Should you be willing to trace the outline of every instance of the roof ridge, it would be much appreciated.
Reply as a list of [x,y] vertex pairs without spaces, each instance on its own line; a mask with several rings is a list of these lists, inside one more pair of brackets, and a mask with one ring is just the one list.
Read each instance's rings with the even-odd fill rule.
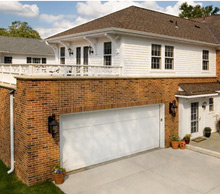
[[27,39],[30,40],[28,39],[33,40],[43,41],[43,39],[29,38],[23,37],[9,36],[0,35],[0,37],[12,38],[23,39]]

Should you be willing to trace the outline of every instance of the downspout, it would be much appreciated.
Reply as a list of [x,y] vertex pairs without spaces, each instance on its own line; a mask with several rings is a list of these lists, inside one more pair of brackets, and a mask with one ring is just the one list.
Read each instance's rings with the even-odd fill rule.
[[13,102],[14,94],[14,90],[12,90],[9,92],[10,96],[10,141],[11,157],[11,169],[6,173],[11,174],[14,170],[14,127],[13,118],[14,120],[13,111],[14,111],[13,108]]

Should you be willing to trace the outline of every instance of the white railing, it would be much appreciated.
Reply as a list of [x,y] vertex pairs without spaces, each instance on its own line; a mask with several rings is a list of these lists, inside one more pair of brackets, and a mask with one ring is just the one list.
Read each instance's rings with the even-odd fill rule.
[[118,76],[122,75],[122,67],[120,66],[106,66],[84,65],[59,65],[37,64],[0,64],[0,82],[3,83],[16,84],[16,79],[13,77],[16,75],[40,76]]

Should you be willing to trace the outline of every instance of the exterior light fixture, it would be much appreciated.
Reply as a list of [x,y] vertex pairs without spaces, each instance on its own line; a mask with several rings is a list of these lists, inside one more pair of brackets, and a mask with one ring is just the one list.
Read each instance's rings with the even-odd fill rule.
[[206,108],[207,104],[207,102],[203,102],[202,107],[204,110]]
[[69,56],[73,55],[73,50],[70,48],[68,48]]
[[169,112],[174,118],[176,116],[177,110],[178,106],[177,108],[176,101],[174,100],[170,103],[169,104]]
[[51,133],[53,138],[54,138],[56,133],[58,132],[59,124],[56,120],[55,118],[55,114],[52,114],[52,116],[49,116],[48,119],[48,132]]
[[88,49],[89,50],[89,54],[93,54],[94,52],[92,47],[90,45]]

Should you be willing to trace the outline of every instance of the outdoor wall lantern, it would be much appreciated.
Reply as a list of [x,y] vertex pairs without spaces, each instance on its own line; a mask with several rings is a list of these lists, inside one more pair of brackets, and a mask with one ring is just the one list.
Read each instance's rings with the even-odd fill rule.
[[207,104],[207,102],[203,102],[202,107],[204,110],[206,108]]
[[172,114],[173,117],[175,117],[177,112],[177,108],[178,108],[176,104],[176,102],[174,99],[173,102],[169,103],[169,113]]
[[88,49],[89,50],[89,54],[93,54],[94,52],[92,47],[90,45]]
[[49,116],[48,119],[48,132],[51,133],[53,138],[55,137],[55,135],[58,131],[59,124],[56,120],[55,118],[55,114],[52,114],[52,116]]
[[73,50],[70,48],[68,48],[69,56],[73,55]]

